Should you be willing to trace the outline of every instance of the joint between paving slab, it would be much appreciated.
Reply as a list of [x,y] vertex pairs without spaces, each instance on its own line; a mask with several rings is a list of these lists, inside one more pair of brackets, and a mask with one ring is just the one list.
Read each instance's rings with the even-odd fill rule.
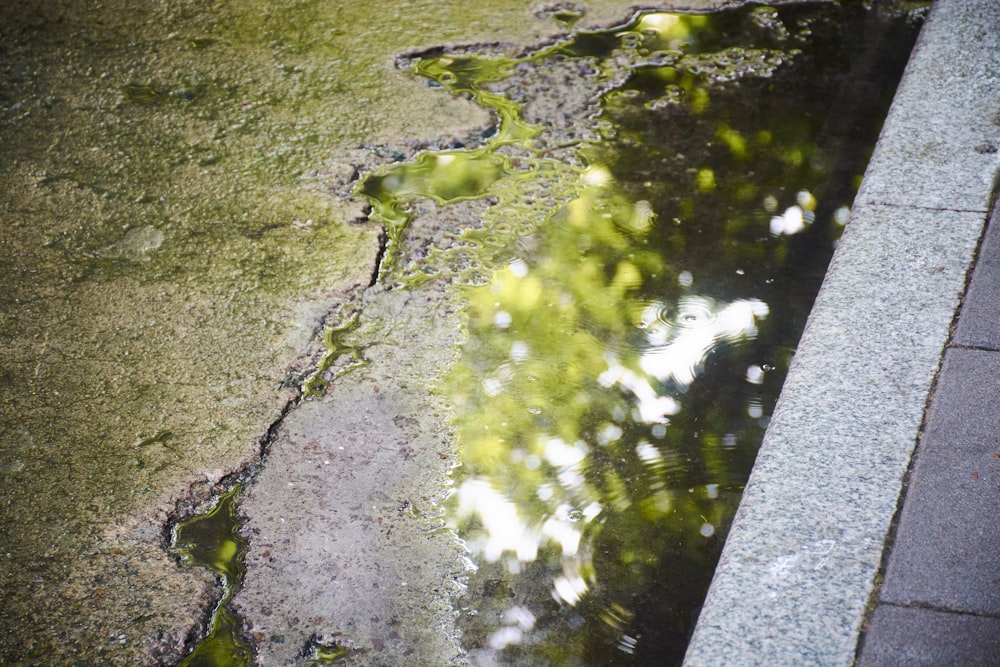
[[[176,502],[173,510],[168,513],[161,532],[163,549],[168,550],[172,540],[173,530],[176,525],[203,513],[207,501],[211,501],[229,491],[238,483],[245,481],[254,474],[263,462],[270,445],[282,423],[291,411],[295,409],[301,400],[300,392],[296,392],[282,405],[277,416],[262,436],[258,439],[256,456],[252,459],[244,462],[231,472],[223,476],[215,482],[208,480],[193,483],[186,492]],[[198,499],[202,496],[207,488],[208,496]]]
[[[966,303],[973,276],[974,269],[980,259],[987,233],[989,229],[989,219],[996,204],[998,193],[1000,189],[1000,170],[998,170],[991,189],[988,200],[988,208],[981,213],[986,217],[974,249],[971,260],[966,270],[963,284],[955,311],[952,318],[947,339],[942,354],[942,362],[945,349],[952,347],[963,347],[954,344],[959,320]],[[926,422],[927,412],[936,386],[941,367],[940,361],[925,408],[924,420],[921,426],[921,433]]]
[[[210,486],[210,503],[209,508],[214,507],[219,497],[235,488],[237,484],[249,482],[259,470],[268,450],[283,422],[301,401],[301,392],[296,392],[282,407],[278,415],[258,442],[258,452],[255,460],[248,461]],[[174,509],[163,524],[162,537],[162,549],[184,567],[201,567],[182,564],[181,558],[171,550],[176,528],[182,523],[207,513],[203,502],[197,502],[192,509],[182,510],[181,505],[191,502],[198,496],[198,485],[192,485],[185,497],[177,501]],[[213,630],[213,625],[219,608],[226,605],[226,587],[217,576],[213,587],[214,595],[201,610],[201,620],[198,626],[187,635],[184,642],[183,655],[190,656]]]
[[995,347],[960,344],[953,344],[948,344],[948,349],[977,351],[990,352],[1000,352],[1000,347]]
[[[302,383],[309,370],[303,375],[290,382],[295,382],[294,390],[279,410],[278,414],[258,440],[256,455],[216,482],[207,486],[210,498],[198,500],[199,490],[207,488],[198,484],[192,485],[186,494],[175,503],[174,509],[163,522],[162,537],[162,548],[175,559],[180,560],[171,550],[176,527],[180,524],[205,513],[207,501],[212,508],[219,497],[235,488],[237,484],[250,485],[266,463],[268,454],[284,423],[291,413],[303,403],[303,390]],[[201,610],[203,618],[199,631],[191,633],[185,640],[184,654],[189,656],[209,634],[220,604],[226,604],[224,590],[217,580],[215,587],[220,596],[215,598]],[[331,305],[319,320],[313,332],[313,341],[320,339],[338,305]],[[306,369],[315,369],[323,350],[321,345],[318,350],[312,350],[306,363]],[[348,305],[356,298],[355,291],[361,284],[345,291],[344,299],[338,306]],[[376,261],[376,275],[380,263]],[[246,520],[242,518],[238,522],[242,523]]]
[[881,201],[870,199],[858,203],[864,206],[875,206],[890,207],[896,209],[906,209],[924,211],[966,213],[978,213],[986,215],[992,210],[992,203],[995,199],[996,195],[996,187],[994,184],[994,193],[990,201],[991,203],[985,208],[971,208],[939,207],[925,206],[893,202]]
[[993,614],[970,610],[923,603],[916,603],[904,604],[886,601],[881,603],[881,606],[893,607],[903,609],[912,609],[929,611],[988,619],[1000,619],[1000,614]]
[[382,270],[382,266],[385,259],[389,243],[389,233],[386,227],[382,226],[378,236],[378,249],[371,275],[368,287],[374,287],[377,283]]

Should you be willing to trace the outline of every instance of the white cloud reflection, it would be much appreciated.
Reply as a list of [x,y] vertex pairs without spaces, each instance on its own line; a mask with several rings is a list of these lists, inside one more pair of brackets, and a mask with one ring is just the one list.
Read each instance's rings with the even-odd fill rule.
[[534,628],[536,620],[530,610],[522,606],[514,606],[504,612],[502,618],[503,626],[492,634],[488,641],[490,648],[497,650],[502,650],[508,645],[520,643],[525,633],[529,632]]
[[[781,215],[773,216],[770,221],[770,234],[777,236],[798,234],[814,221],[817,201],[814,195],[806,190],[798,191],[796,198],[797,204],[789,207]],[[770,206],[771,202],[765,201],[765,209],[773,210]],[[776,199],[773,203],[776,207]]]
[[[543,547],[554,546],[560,549],[563,560],[563,573],[553,580],[552,597],[558,601],[575,605],[590,587],[582,572],[587,571],[589,559],[579,551],[586,526],[600,516],[603,508],[598,501],[575,507],[568,502],[560,502],[545,516],[533,522],[520,514],[517,503],[484,478],[473,478],[463,482],[457,490],[458,510],[455,521],[476,518],[483,528],[465,542],[470,551],[488,562],[504,561],[510,571],[519,571],[521,563],[534,561]],[[539,439],[543,459],[556,470],[556,478],[569,497],[587,497],[583,472],[590,448],[582,441],[568,444],[559,438],[546,436]],[[510,623],[496,632],[491,642],[501,646],[520,641],[521,633],[528,629],[521,620],[516,623]],[[551,483],[538,488],[538,496],[551,499],[554,493]]]
[[[461,517],[475,516],[482,523],[483,531],[467,543],[470,550],[489,562],[499,561],[506,554],[512,554],[519,562],[532,562],[543,544],[553,544],[559,546],[564,557],[572,559],[578,554],[584,526],[601,514],[601,503],[592,502],[581,509],[562,503],[556,507],[554,513],[546,518],[540,526],[531,526],[518,512],[517,504],[498,490],[486,479],[467,479],[458,489],[458,512]],[[558,475],[560,483],[567,489],[583,485],[584,479],[578,465],[563,466]]]
[[[727,304],[702,297],[688,297],[679,304],[677,322],[655,321],[647,327],[647,335],[653,345],[642,354],[639,364],[644,372],[661,381],[671,380],[684,388],[692,383],[709,352],[722,342],[733,342],[757,337],[756,321],[768,316],[769,310],[767,304],[757,299],[740,299]],[[662,312],[663,304],[656,304],[650,307]]]
[[680,404],[675,398],[654,388],[650,377],[663,382],[669,380],[683,388],[692,383],[709,353],[721,342],[735,342],[756,337],[758,320],[767,316],[769,312],[767,304],[757,299],[736,300],[730,303],[718,302],[705,297],[695,296],[682,299],[677,306],[675,319],[664,319],[662,314],[670,310],[667,304],[655,301],[646,307],[642,319],[649,346],[641,355],[639,364],[646,377],[622,365],[616,355],[608,354],[604,357],[608,367],[598,378],[599,385],[609,388],[617,384],[635,396],[635,419],[648,424],[666,424],[680,409]]
[[469,544],[471,551],[480,553],[487,562],[497,562],[505,552],[513,552],[520,561],[529,562],[535,560],[541,539],[540,531],[532,530],[518,514],[517,505],[502,493],[496,490],[488,480],[476,478],[464,481],[458,490],[459,512],[462,516],[478,515],[484,526],[484,534],[476,536]]
[[635,403],[639,420],[648,424],[661,423],[667,421],[669,416],[677,413],[680,408],[679,402],[671,396],[659,394],[652,386],[648,380],[621,365],[615,357],[609,355],[605,358],[609,368],[598,377],[599,384],[604,387],[610,387],[617,384],[630,391],[637,398]]

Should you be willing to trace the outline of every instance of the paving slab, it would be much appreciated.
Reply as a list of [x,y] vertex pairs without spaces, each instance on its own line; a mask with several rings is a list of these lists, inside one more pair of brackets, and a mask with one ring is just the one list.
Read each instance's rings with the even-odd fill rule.
[[920,445],[880,594],[883,601],[906,605],[921,604],[948,609],[1000,615],[1000,525],[996,520],[1000,513],[1000,353],[965,349],[951,349],[947,353],[929,414],[927,429]]
[[899,607],[888,605],[879,607],[875,612],[858,663],[859,667],[885,667],[897,665],[920,666],[960,665],[969,667],[980,666],[996,666],[1000,653],[1000,619],[942,612],[928,609]]

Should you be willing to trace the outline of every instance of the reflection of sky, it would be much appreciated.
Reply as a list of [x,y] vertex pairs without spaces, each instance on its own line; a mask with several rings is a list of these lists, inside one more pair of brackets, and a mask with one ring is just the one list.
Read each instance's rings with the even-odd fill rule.
[[[816,198],[809,191],[803,190],[797,193],[796,204],[785,209],[783,214],[772,216],[770,222],[770,231],[773,236],[793,235],[802,231],[815,220],[814,210],[817,204]],[[765,199],[765,208],[770,211],[774,211],[777,207],[777,198],[770,196]]]
[[677,314],[673,321],[664,320],[659,315],[667,309],[667,305],[656,301],[645,309],[642,319],[649,346],[641,353],[640,366],[644,374],[627,369],[612,355],[607,356],[608,369],[597,379],[604,388],[618,385],[628,390],[635,398],[638,420],[648,424],[669,421],[668,417],[677,413],[680,407],[676,399],[655,389],[653,380],[670,381],[682,389],[693,382],[707,356],[722,342],[732,343],[757,337],[756,322],[768,314],[768,306],[758,299],[738,300],[728,304],[716,302],[705,297],[694,296],[681,299],[676,308]]
[[[591,501],[580,507],[575,507],[564,501],[552,507],[552,513],[539,524],[533,525],[521,515],[517,504],[485,478],[471,478],[463,482],[458,489],[458,514],[465,518],[475,516],[482,522],[483,532],[469,538],[468,546],[488,562],[497,562],[507,553],[523,563],[535,560],[540,546],[544,543],[557,545],[565,558],[577,557],[584,526],[598,516],[602,509],[600,502]],[[540,436],[544,461],[555,471],[554,479],[562,488],[579,498],[588,496],[584,474],[584,466],[589,450],[588,445],[581,440],[569,446],[559,438]],[[512,463],[523,465],[529,469],[535,469],[543,462],[537,457],[527,455],[521,450],[513,450],[511,454]],[[554,494],[551,484],[539,486],[536,494],[541,501],[549,501]]]
[[[691,384],[708,354],[722,342],[735,342],[757,337],[756,321],[768,315],[768,305],[758,299],[738,300],[728,304],[716,302],[706,297],[694,296],[682,299],[678,305],[676,322],[666,323],[658,319],[653,320],[645,329],[651,345],[641,356],[641,367],[648,375],[661,381],[672,380],[676,385],[687,386]],[[647,309],[657,312],[663,307],[661,303]]]

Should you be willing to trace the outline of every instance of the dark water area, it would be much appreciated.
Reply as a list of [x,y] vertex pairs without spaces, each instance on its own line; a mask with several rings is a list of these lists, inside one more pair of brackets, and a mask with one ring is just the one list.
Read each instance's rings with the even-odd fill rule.
[[[361,186],[400,245],[421,196],[443,205],[492,195],[495,218],[518,215],[496,184],[569,169],[576,179],[564,201],[524,236],[511,235],[500,254],[506,267],[468,289],[468,338],[447,388],[457,407],[456,430],[462,454],[448,511],[449,524],[466,544],[475,569],[459,609],[466,647],[473,664],[679,664],[802,329],[839,236],[917,30],[913,20],[880,16],[851,4],[754,7],[708,15],[642,14],[624,27],[584,34],[520,59],[448,54],[418,61],[415,69],[454,93],[470,95],[495,111],[500,127],[483,147],[422,156],[372,176]],[[571,132],[572,156],[560,162],[547,147],[560,123],[534,124],[525,117],[541,93],[517,87],[535,70],[565,71],[576,60],[604,86],[596,111]]]

